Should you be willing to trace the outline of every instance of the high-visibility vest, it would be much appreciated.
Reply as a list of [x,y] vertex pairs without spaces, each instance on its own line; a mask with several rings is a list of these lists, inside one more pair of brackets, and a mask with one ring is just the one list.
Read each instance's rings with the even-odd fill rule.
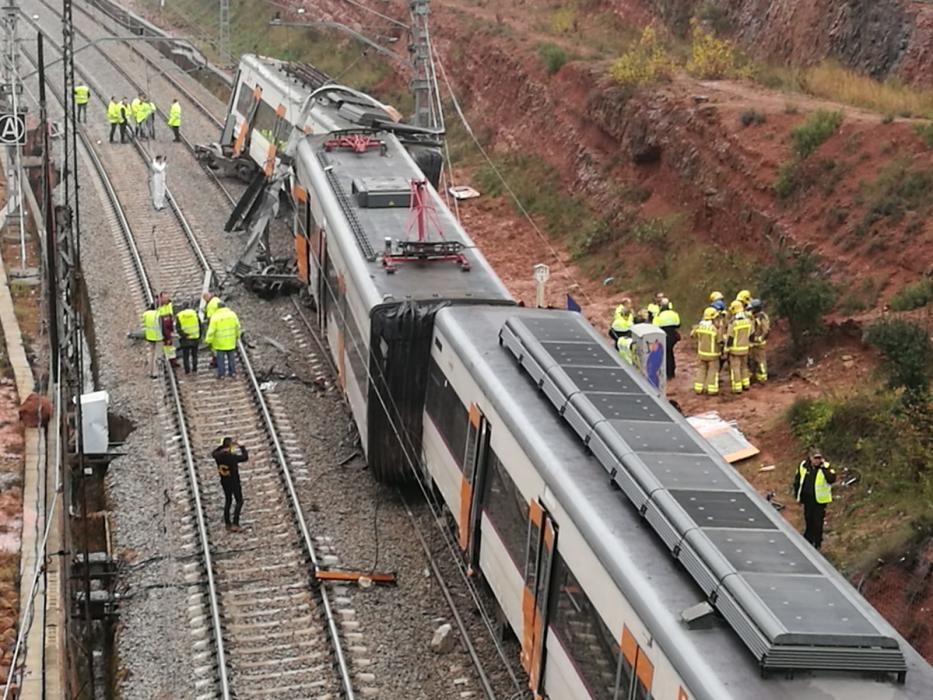
[[654,324],[660,327],[675,327],[680,326],[681,321],[678,313],[672,309],[665,309],[656,314],[653,320]]
[[216,310],[210,321],[206,337],[206,341],[214,351],[225,351],[234,350],[240,334],[240,325],[237,315],[230,309],[224,308]]
[[167,124],[171,127],[180,127],[181,121],[181,108],[179,102],[173,102],[170,108],[167,120]]
[[134,98],[130,104],[130,109],[133,116],[136,121],[139,121],[138,116],[140,113],[141,102],[138,98]]
[[157,109],[155,103],[150,101],[147,105],[147,118],[152,116],[156,113]]
[[155,310],[150,309],[142,312],[142,323],[144,331],[144,337],[146,341],[154,342],[161,341],[163,338],[158,312]]
[[625,314],[622,304],[616,307],[613,320],[611,327],[615,332],[624,332],[630,329],[634,322],[634,313],[631,309]]
[[214,296],[207,303],[205,307],[205,316],[209,321],[217,309],[221,301],[218,297]]
[[200,325],[197,312],[192,309],[182,309],[177,316],[179,326],[184,337],[189,340],[196,340],[200,338]]
[[753,328],[750,341],[751,347],[761,347],[767,345],[767,337],[770,331],[770,320],[766,312],[760,311],[753,316]]
[[74,89],[74,93],[75,103],[79,105],[88,104],[90,91],[88,87],[84,85],[77,85]]
[[654,303],[649,303],[647,306],[648,313],[649,313],[652,321],[657,317],[660,312],[660,308],[658,304]]
[[729,327],[728,334],[729,339],[728,350],[731,354],[740,355],[748,354],[751,331],[751,322],[747,319],[743,313],[737,313]]
[[157,311],[159,316],[173,316],[173,307],[171,301],[158,307]]
[[634,366],[634,359],[632,347],[633,341],[631,337],[622,336],[617,341],[616,345],[619,356],[627,363]]
[[[819,504],[829,504],[832,500],[832,494],[831,485],[825,480],[824,470],[818,470],[815,478],[814,489],[815,500]],[[808,473],[807,464],[807,460],[803,460],[798,467],[799,483],[796,495],[796,500],[800,502],[804,481]],[[829,462],[824,462],[823,466],[826,470],[831,468]]]
[[712,321],[702,321],[692,330],[691,334],[697,338],[697,351],[698,357],[702,360],[711,360],[719,358],[719,332]]
[[122,120],[122,114],[121,103],[111,101],[108,106],[107,111],[108,122],[112,124],[119,124]]

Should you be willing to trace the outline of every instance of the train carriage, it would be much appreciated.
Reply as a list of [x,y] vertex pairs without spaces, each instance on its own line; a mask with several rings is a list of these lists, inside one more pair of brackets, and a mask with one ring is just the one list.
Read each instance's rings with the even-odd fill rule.
[[[448,309],[438,311],[430,364],[423,441],[423,463],[428,477],[437,484],[456,522],[465,556],[489,585],[522,645],[522,659],[537,695],[559,700],[634,698],[796,700],[807,698],[870,700],[933,697],[933,670],[819,555],[696,435],[682,417],[612,354],[583,318],[573,313],[516,309]],[[726,605],[723,579],[711,595],[683,563],[685,544],[677,551],[668,546],[644,506],[636,508],[627,490],[613,487],[613,477],[594,455],[595,437],[587,445],[572,424],[557,411],[526,367],[532,354],[540,361],[540,349],[530,344],[515,353],[509,329],[556,320],[577,339],[571,355],[586,346],[592,355],[581,362],[583,368],[618,374],[627,391],[629,412],[647,436],[652,423],[683,431],[696,471],[675,469],[678,455],[661,446],[640,456],[672,465],[662,471],[677,489],[712,488],[757,502],[754,527],[703,527],[715,536],[757,533],[788,544],[776,562],[760,551],[743,555],[756,565],[738,564],[737,575],[764,568],[770,578],[796,580],[794,569],[803,569],[814,590],[833,589],[832,608],[814,612],[810,600],[783,600],[794,618],[806,613],[817,618],[790,652],[776,640],[772,654],[799,652],[796,668],[769,671],[769,659],[759,658],[736,623],[718,609],[694,629],[683,620],[684,613],[709,599]],[[829,642],[863,660],[860,664],[820,660]],[[667,489],[660,488],[651,496],[663,502]],[[901,668],[906,671],[903,685],[896,682]],[[609,401],[610,392],[595,392]]]

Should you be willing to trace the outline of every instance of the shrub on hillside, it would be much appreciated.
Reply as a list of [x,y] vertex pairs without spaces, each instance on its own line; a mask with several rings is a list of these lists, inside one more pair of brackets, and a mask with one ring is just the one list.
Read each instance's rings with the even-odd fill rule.
[[918,124],[914,127],[914,130],[917,135],[925,144],[928,148],[933,148],[933,122],[926,122],[928,123]]
[[763,124],[767,121],[766,115],[753,109],[749,109],[742,112],[740,116],[740,123],[746,127]]
[[910,402],[925,401],[928,394],[931,377],[933,373],[933,345],[926,330],[922,327],[910,321],[902,319],[887,319],[874,324],[868,329],[866,340],[882,352],[890,389],[905,389],[905,398]]
[[543,43],[538,46],[538,53],[545,66],[547,73],[552,75],[558,72],[568,60],[566,52],[563,48],[551,43]]
[[740,61],[735,47],[730,41],[718,38],[713,32],[705,29],[697,20],[692,20],[691,25],[691,43],[690,56],[686,65],[687,71],[695,77],[708,80],[713,80],[736,76],[740,73]]
[[768,300],[777,317],[786,319],[790,331],[794,356],[800,357],[819,328],[823,314],[833,307],[835,291],[832,285],[819,270],[819,259],[809,252],[789,252],[783,249],[778,251],[776,261],[763,269],[759,281],[762,296]]
[[915,283],[906,286],[902,289],[891,299],[890,308],[896,311],[906,311],[922,307],[933,302],[933,278],[926,278]]
[[843,113],[839,111],[830,112],[823,110],[819,110],[811,115],[804,123],[793,130],[791,136],[793,153],[802,160],[807,157],[834,134],[839,128],[843,121]]
[[643,29],[640,39],[621,56],[613,62],[609,72],[613,80],[622,85],[630,87],[635,87],[652,84],[664,80],[670,80],[673,74],[674,65],[653,27],[648,26]]

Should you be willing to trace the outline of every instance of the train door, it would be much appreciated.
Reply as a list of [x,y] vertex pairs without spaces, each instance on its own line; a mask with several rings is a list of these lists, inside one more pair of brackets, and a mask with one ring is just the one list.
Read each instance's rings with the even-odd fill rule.
[[491,452],[490,445],[490,425],[476,404],[471,404],[469,412],[469,423],[464,462],[464,469],[461,485],[461,494],[459,532],[460,545],[466,554],[468,566],[468,570],[471,574],[478,567],[480,547],[482,503]]
[[529,505],[529,530],[528,555],[526,563],[523,619],[522,662],[529,675],[529,685],[536,698],[544,697],[543,683],[546,657],[546,645],[554,556],[556,549],[557,526],[542,504],[536,501]]

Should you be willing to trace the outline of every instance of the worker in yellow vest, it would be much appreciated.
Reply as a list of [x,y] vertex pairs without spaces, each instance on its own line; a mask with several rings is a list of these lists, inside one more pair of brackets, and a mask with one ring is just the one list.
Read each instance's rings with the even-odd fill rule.
[[138,129],[139,116],[140,116],[143,104],[139,96],[136,96],[130,104],[130,109],[132,120],[130,123],[133,135],[137,137],[139,136]]
[[136,137],[144,140],[147,136],[144,126],[148,116],[148,100],[143,94],[133,100],[132,108],[134,120],[134,128]]
[[223,301],[211,292],[202,292],[202,298],[205,304],[204,309],[204,317],[209,322],[213,314]]
[[241,334],[240,322],[236,314],[221,302],[211,316],[205,340],[215,353],[217,378],[223,379],[226,365],[228,376],[235,377],[235,358],[237,343]]
[[647,323],[652,323],[661,310],[661,302],[666,298],[664,292],[657,292],[655,296],[654,302],[648,304],[646,308],[648,313]]
[[618,354],[626,363],[634,367],[635,366],[632,335],[631,334],[631,330],[625,330],[620,333],[616,342],[616,346]]
[[156,359],[159,348],[162,342],[162,332],[157,309],[157,305],[154,301],[141,315],[144,337],[149,347],[148,358],[148,364],[150,377],[156,378]]
[[155,140],[156,137],[155,132],[155,119],[157,108],[154,101],[150,100],[147,104],[147,126],[148,136],[151,140]]
[[198,357],[198,349],[201,338],[201,325],[197,312],[186,302],[182,302],[181,307],[176,316],[176,322],[179,332],[179,347],[185,374],[192,372],[197,373]]
[[736,301],[742,302],[743,309],[747,309],[748,305],[752,299],[752,294],[748,289],[739,291],[736,297]]
[[82,83],[74,87],[74,99],[76,107],[76,117],[77,121],[86,123],[87,117],[86,115],[87,105],[89,101],[90,93],[89,87]]
[[[117,101],[115,97],[112,96],[108,105],[107,112],[107,119],[110,126],[109,142],[113,144],[115,134],[121,123],[122,113],[121,103]],[[121,131],[121,138],[122,136],[122,129]]]
[[676,376],[676,362],[674,348],[681,338],[679,331],[681,320],[678,313],[674,310],[671,302],[666,298],[661,298],[658,302],[659,311],[653,316],[653,323],[659,327],[665,332],[666,340],[666,376],[669,381]]
[[634,313],[632,301],[629,297],[623,297],[615,310],[613,320],[609,332],[610,337],[617,341],[623,333],[630,330],[634,322]]
[[691,331],[690,336],[697,339],[697,349],[698,365],[694,385],[694,392],[699,395],[705,392],[711,395],[717,395],[719,391],[719,369],[721,334],[715,323],[715,319],[718,313],[714,307],[708,307],[704,310],[702,320]]
[[177,99],[174,99],[170,107],[167,121],[167,125],[174,131],[174,142],[181,142],[180,134],[181,118],[181,108]]
[[836,472],[827,461],[824,461],[821,451],[816,448],[812,448],[808,457],[799,464],[794,480],[793,489],[796,500],[803,505],[805,524],[804,538],[817,549],[821,548],[826,507],[832,500],[831,486],[836,480]]
[[748,368],[748,356],[752,324],[746,316],[741,300],[734,300],[729,307],[731,319],[727,329],[726,344],[726,350],[729,360],[730,380],[732,392],[739,393],[750,388],[750,380]]
[[125,143],[127,135],[133,136],[129,133],[132,123],[132,109],[125,96],[122,99],[120,105],[121,113],[120,127],[121,143]]
[[764,310],[760,299],[752,299],[748,305],[748,311],[751,317],[752,329],[750,340],[749,367],[752,379],[760,383],[766,382],[768,378],[767,370],[766,351],[767,340],[770,330],[770,318]]
[[177,363],[176,352],[173,340],[175,330],[174,325],[174,312],[172,302],[169,293],[164,291],[159,294],[158,306],[157,309],[162,332],[163,344],[163,352],[165,357],[169,362],[172,367],[176,367]]

